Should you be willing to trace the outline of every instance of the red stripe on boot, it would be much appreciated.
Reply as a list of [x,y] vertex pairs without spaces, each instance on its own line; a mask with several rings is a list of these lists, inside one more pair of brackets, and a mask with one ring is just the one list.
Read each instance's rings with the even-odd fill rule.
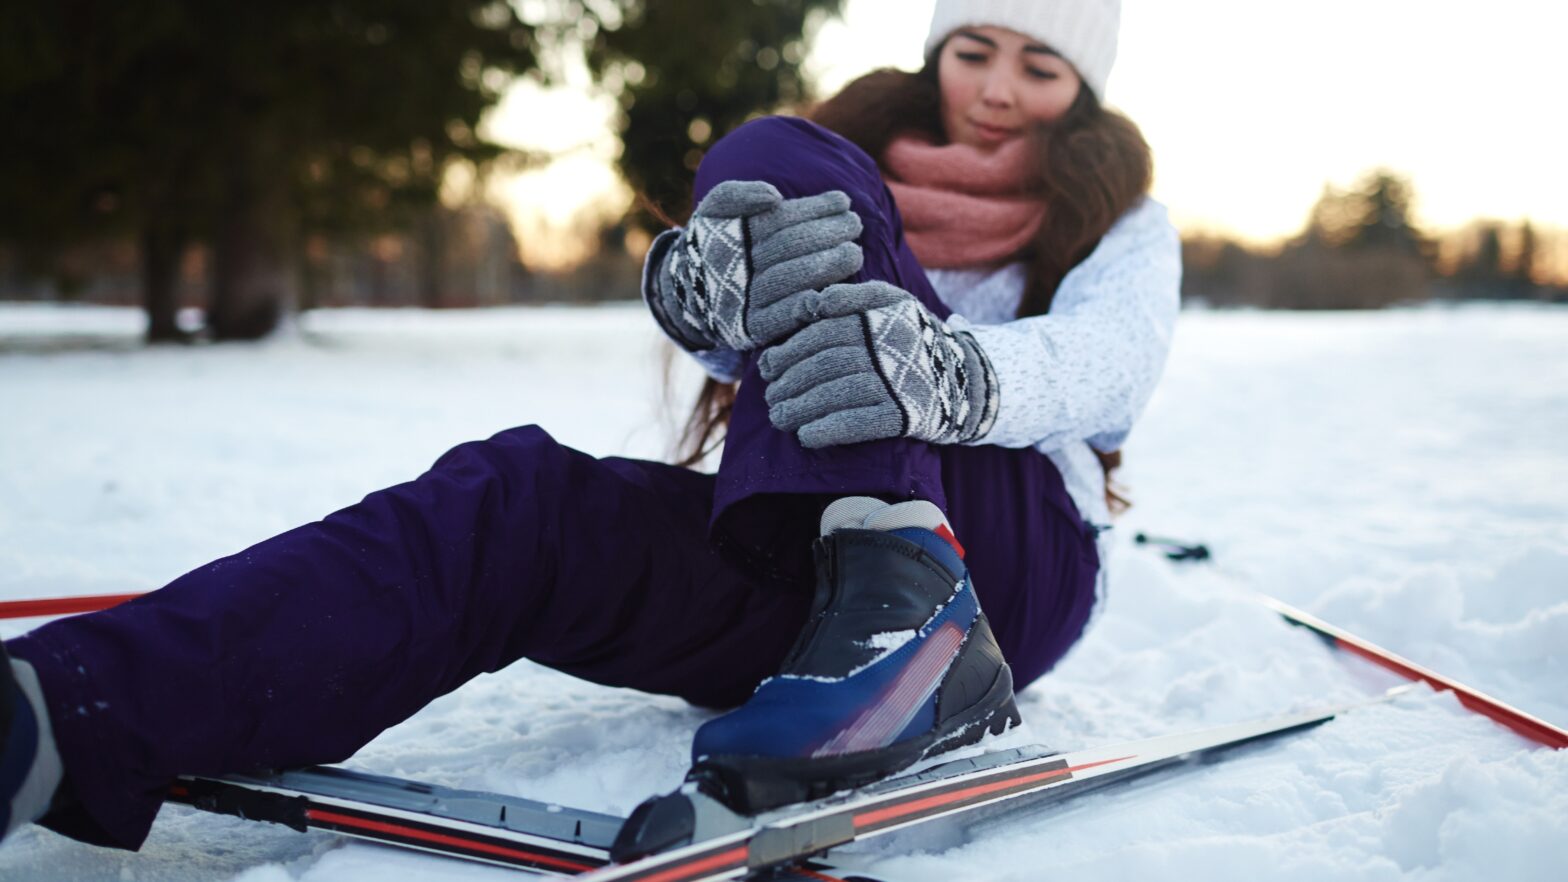
[[944,523],[937,526],[935,530],[936,534],[950,544],[962,560],[965,556],[965,551],[948,526]]

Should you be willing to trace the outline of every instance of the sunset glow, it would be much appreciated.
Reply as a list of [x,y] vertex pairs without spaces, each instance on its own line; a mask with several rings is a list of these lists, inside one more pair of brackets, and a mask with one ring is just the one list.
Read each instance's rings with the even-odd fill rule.
[[[1370,168],[1386,166],[1414,181],[1418,219],[1435,232],[1482,217],[1568,227],[1568,176],[1560,166],[1568,125],[1559,109],[1564,77],[1559,42],[1568,29],[1568,8],[1510,0],[1480,6],[1443,0],[1322,0],[1313,4],[1256,3],[1251,0],[1124,0],[1121,50],[1106,99],[1138,122],[1156,151],[1156,192],[1185,231],[1212,231],[1263,244],[1297,232],[1326,183],[1345,187]],[[611,168],[617,147],[607,128],[612,102],[588,95],[585,71],[567,88],[545,92],[529,82],[518,85],[489,120],[491,136],[518,147],[572,153],[540,170],[495,176],[491,192],[514,217],[527,263],[541,268],[570,265],[584,256],[583,232],[624,209],[631,197]],[[807,63],[823,94],[830,94],[854,77],[878,66],[917,67],[933,0],[847,0],[844,16],[823,25]]]

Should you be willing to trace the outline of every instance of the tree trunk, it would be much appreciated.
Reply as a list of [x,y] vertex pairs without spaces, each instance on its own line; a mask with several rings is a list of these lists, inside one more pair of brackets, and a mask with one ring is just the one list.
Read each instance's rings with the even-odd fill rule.
[[157,228],[156,224],[149,224],[142,232],[140,246],[144,306],[148,317],[146,338],[148,343],[185,342],[189,336],[179,329],[176,318],[178,310],[177,287],[179,265],[185,246],[185,237],[177,232]]
[[445,233],[440,205],[433,205],[417,222],[419,243],[418,252],[418,269],[420,301],[422,306],[429,309],[437,309],[447,305],[445,294]]
[[284,314],[298,303],[297,283],[287,244],[286,213],[281,188],[274,183],[251,181],[251,168],[242,158],[233,163],[226,209],[217,224],[214,237],[210,300],[206,324],[214,340],[253,340],[268,336],[278,325]]

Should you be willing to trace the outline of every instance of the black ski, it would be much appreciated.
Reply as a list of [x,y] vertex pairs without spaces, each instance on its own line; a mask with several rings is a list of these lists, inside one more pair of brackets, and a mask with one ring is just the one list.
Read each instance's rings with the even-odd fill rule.
[[1372,701],[1067,753],[1021,748],[958,759],[815,802],[787,807],[755,817],[740,816],[691,786],[643,804],[629,819],[492,793],[456,789],[329,767],[317,767],[262,776],[228,776],[220,779],[181,778],[170,799],[208,811],[285,824],[299,830],[319,829],[398,846],[553,875],[574,875],[597,882],[632,880],[680,882],[749,878],[805,867],[803,878],[819,878],[805,861],[834,847],[950,816],[971,820],[1065,800],[1088,791],[1178,765],[1211,759],[1228,749],[1319,725],[1350,709],[1391,697],[1411,687],[1402,687]]
[[207,811],[284,824],[300,831],[314,829],[476,861],[553,874],[577,875],[608,864],[608,849],[624,818],[488,792],[463,790],[330,767],[312,767],[262,776],[227,776],[221,779],[181,778],[171,791],[170,800]]

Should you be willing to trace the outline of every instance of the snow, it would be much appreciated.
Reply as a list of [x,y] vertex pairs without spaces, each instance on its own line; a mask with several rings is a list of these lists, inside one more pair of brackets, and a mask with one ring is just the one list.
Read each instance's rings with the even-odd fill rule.
[[915,638],[920,632],[916,629],[876,633],[861,642],[866,648],[880,650],[876,661],[899,649]]
[[[1396,681],[1373,666],[1337,655],[1252,602],[1249,592],[1266,592],[1561,726],[1568,723],[1568,310],[1523,306],[1474,306],[1358,314],[1186,313],[1164,383],[1130,441],[1123,478],[1137,504],[1118,527],[1107,611],[1062,666],[1019,696],[1032,733],[1067,750],[1364,697]],[[599,455],[662,456],[670,433],[661,392],[663,347],[635,305],[452,313],[337,311],[309,315],[298,332],[264,344],[148,350],[136,346],[141,317],[129,310],[0,304],[0,599],[150,590],[188,569],[416,474],[452,444],[534,421],[564,442]],[[1451,696],[1423,691],[1219,762],[973,830],[923,831],[859,845],[848,855],[876,875],[900,881],[1160,878],[1349,880],[1558,879],[1568,859],[1568,753],[1542,749],[1461,708]],[[370,743],[351,766],[620,813],[681,780],[691,733],[707,715],[676,700],[598,687],[525,663],[471,682]],[[0,846],[0,878],[238,880],[517,879],[511,872],[169,807],[139,855],[88,847],[32,827]],[[1138,530],[1209,544],[1214,563],[1174,565],[1129,541]],[[689,365],[674,365],[683,401],[696,379]],[[37,620],[0,623],[4,637],[35,627]]]

